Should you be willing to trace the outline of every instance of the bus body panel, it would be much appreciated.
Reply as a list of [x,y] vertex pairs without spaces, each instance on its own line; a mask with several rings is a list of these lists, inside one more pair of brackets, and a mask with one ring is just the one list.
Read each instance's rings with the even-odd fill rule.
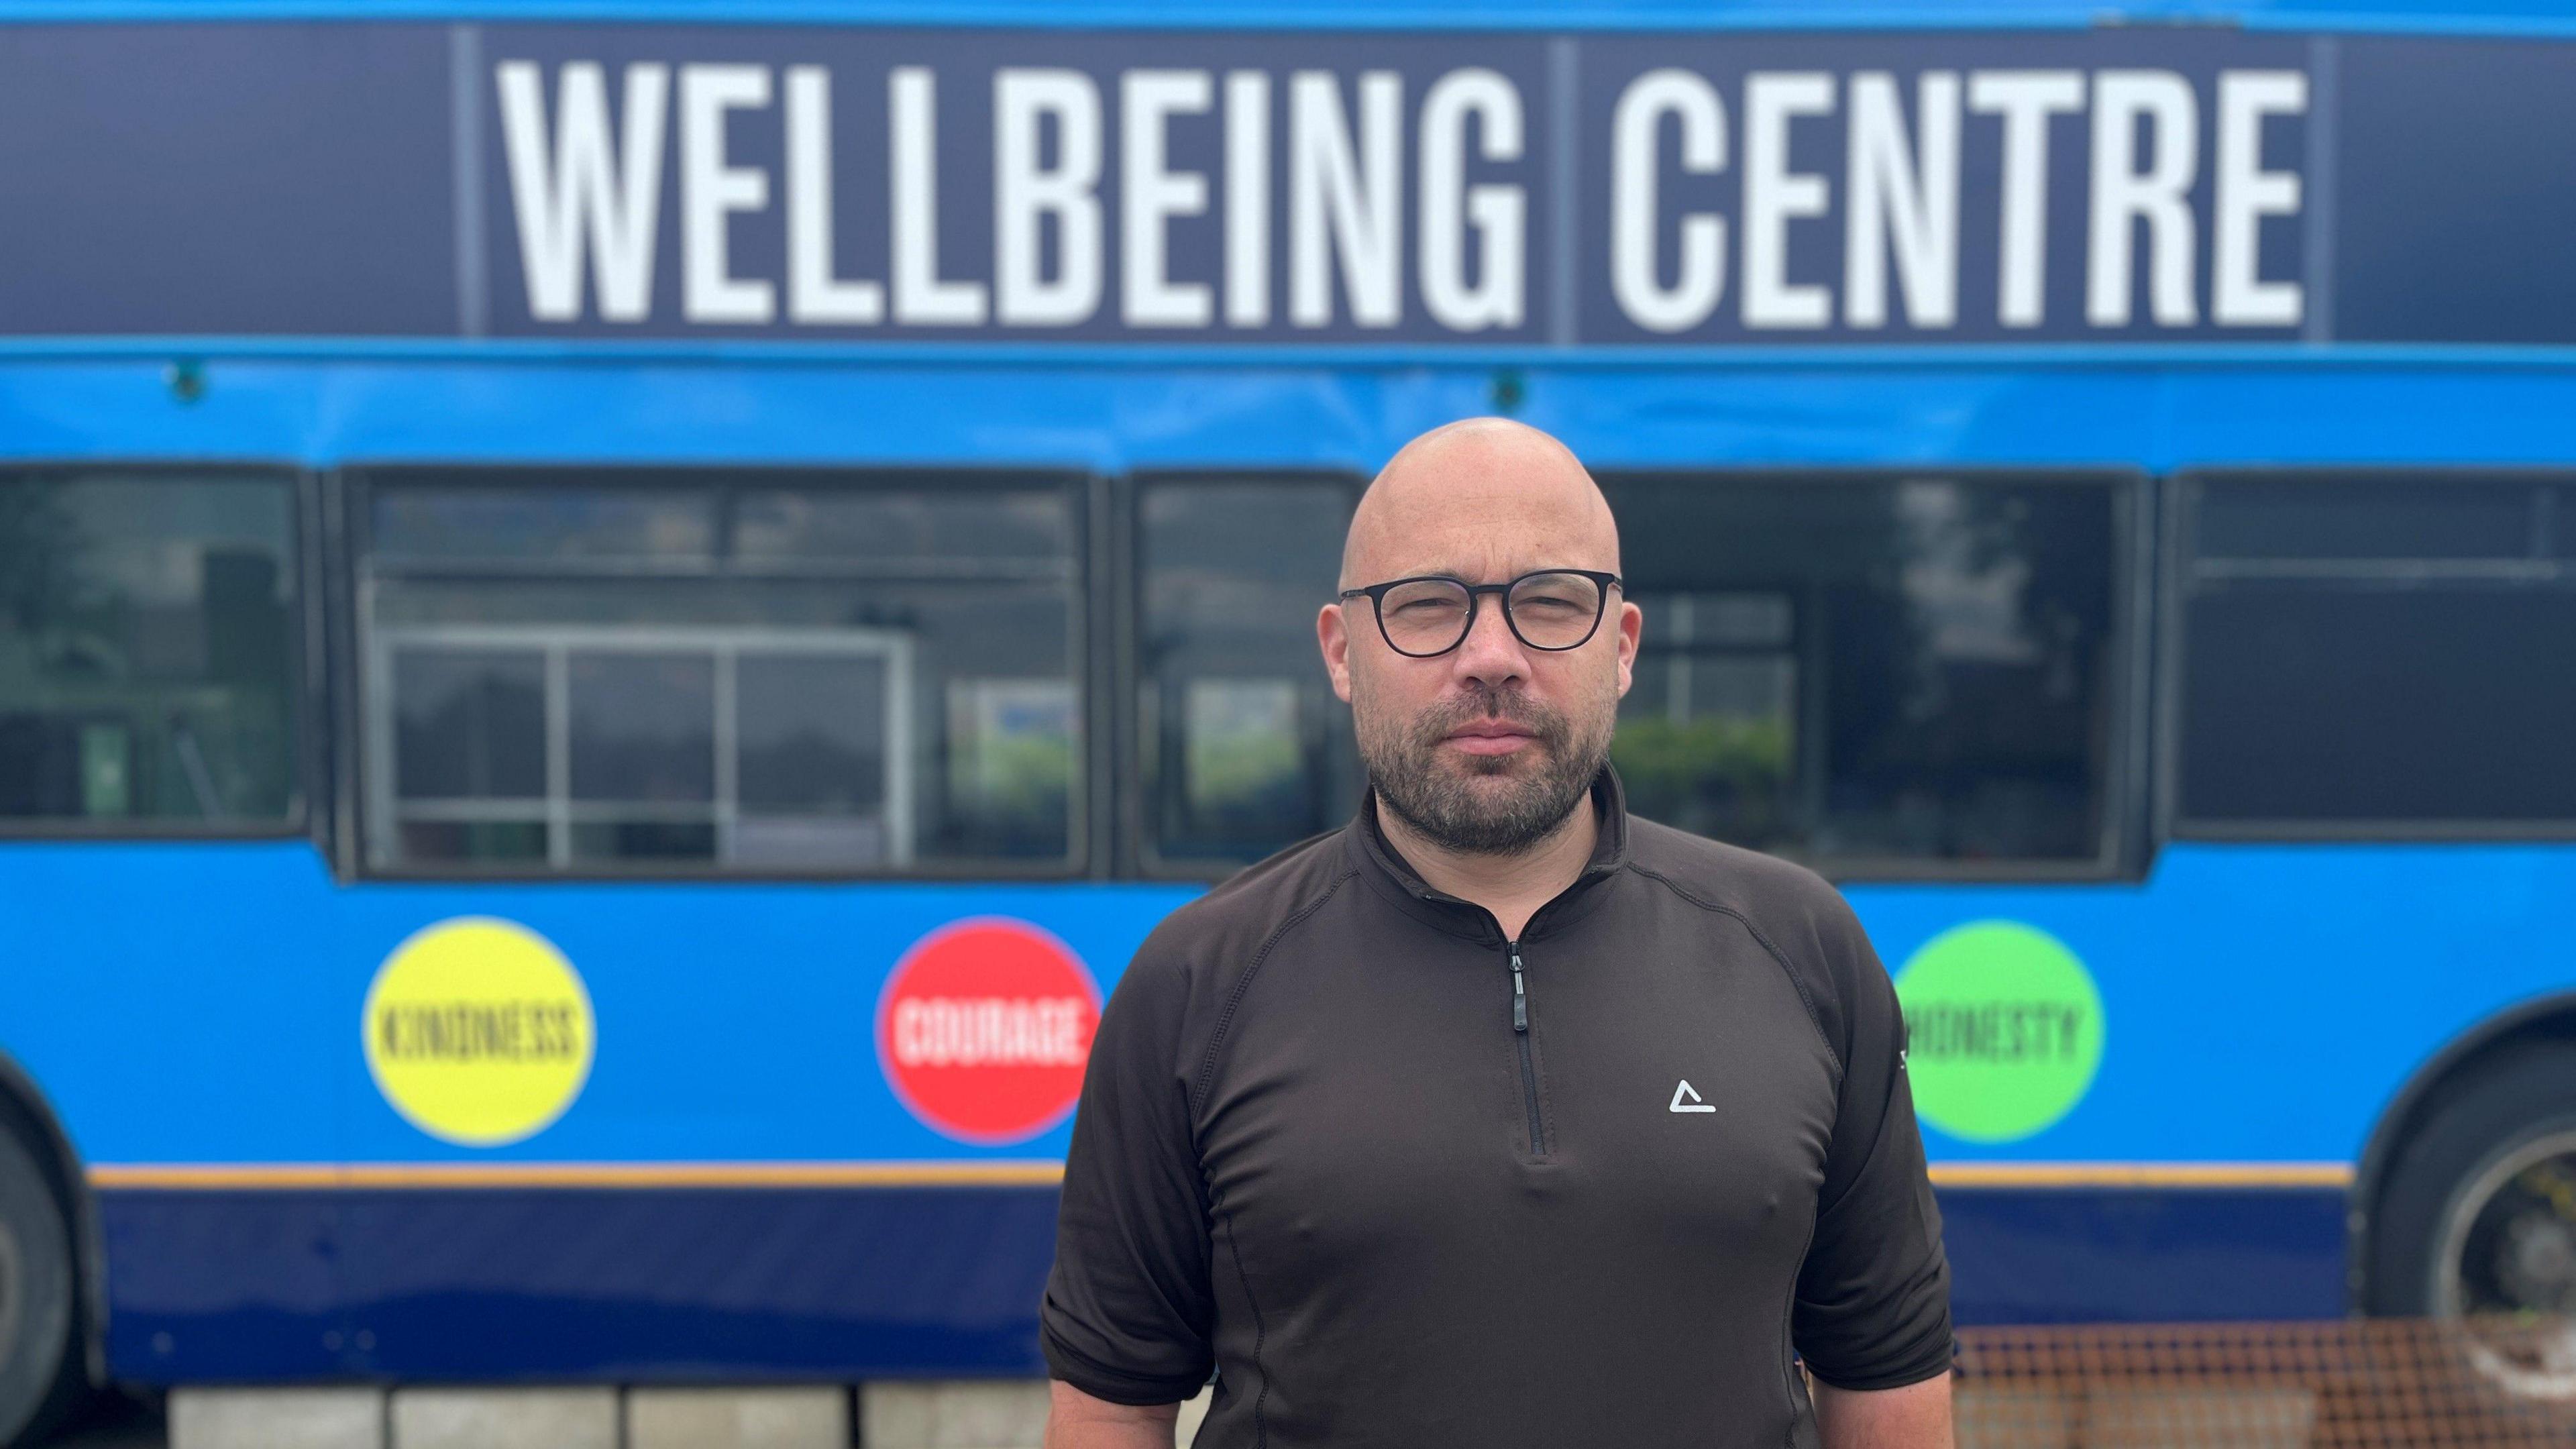
[[[1069,1126],[999,1149],[946,1138],[906,1112],[881,1071],[872,1034],[886,973],[919,939],[956,920],[999,915],[1033,923],[1068,944],[1107,992],[1145,932],[1194,888],[1142,883],[1023,885],[546,882],[334,884],[306,843],[0,845],[7,896],[46,907],[9,913],[0,942],[17,978],[1,1043],[44,1089],[87,1164],[418,1162],[960,1161],[1062,1157]],[[2098,1077],[2076,1109],[2037,1134],[1999,1145],[1925,1132],[1935,1162],[2354,1163],[2390,1098],[2439,1047],[2516,1004],[2564,989],[2576,950],[2562,913],[2576,893],[2576,848],[2557,845],[2224,845],[2170,845],[2143,884],[2021,886],[1856,884],[1846,887],[1891,973],[1940,931],[1989,919],[2032,924],[2066,944],[2099,983],[2107,1038]],[[493,1148],[449,1148],[411,1126],[375,1090],[362,1049],[361,1006],[376,971],[407,937],[438,922],[485,915],[527,925],[565,953],[595,1003],[598,1056],[574,1108],[530,1140]],[[109,1052],[91,1044],[102,976],[118,1004]]]
[[[976,1164],[1060,1161],[1068,1126],[1001,1148],[952,1141],[905,1111],[877,1057],[873,1021],[887,971],[918,938],[958,918],[1012,916],[1058,935],[1110,990],[1138,940],[1192,888],[1144,884],[335,883],[303,841],[189,844],[15,843],[0,849],[7,896],[48,906],[9,914],[0,954],[24,964],[2,1042],[44,1086],[91,1170],[107,1235],[111,1357],[118,1374],[153,1381],[356,1371],[439,1377],[591,1374],[1024,1372],[1052,1233],[1052,1188],[974,1183]],[[2217,845],[2172,844],[2144,883],[2052,886],[1855,884],[1847,889],[1892,971],[1939,931],[1990,919],[2032,924],[2067,944],[2098,981],[2107,1025],[2099,1078],[2063,1120],[2022,1141],[1979,1145],[1926,1128],[1948,1225],[1962,1321],[2306,1317],[2342,1304],[2344,1173],[2395,1093],[2440,1043],[2566,981],[2570,943],[2558,903],[2576,898],[2576,849],[2553,845]],[[499,1148],[450,1147],[415,1128],[374,1088],[361,1044],[361,1003],[384,957],[421,927],[461,916],[498,916],[539,930],[582,974],[599,1022],[597,1063],[571,1110],[531,1139]],[[775,1185],[760,1172],[777,1165],[949,1164],[947,1183]],[[117,1050],[86,1046],[101,973],[115,981]],[[1998,1186],[1956,1172],[1983,1163],[2062,1170],[2047,1186]],[[2209,1185],[2121,1185],[2121,1170],[2142,1165],[2216,1170]],[[534,1185],[442,1184],[444,1168],[523,1164]],[[565,1164],[636,1169],[620,1187],[547,1180]],[[348,1164],[374,1174],[319,1187],[293,1169]],[[2264,1169],[2325,1168],[2325,1182],[2266,1185]]]
[[221,356],[201,360],[203,393],[190,402],[173,394],[170,356],[0,361],[0,457],[34,460],[225,460],[325,467],[386,462],[1075,467],[1106,474],[1159,468],[1340,469],[1367,475],[1410,436],[1443,420],[1498,410],[1497,385],[1517,389],[1517,418],[1561,436],[1598,471],[1652,467],[2107,466],[2157,473],[2214,464],[2543,464],[2576,457],[2576,359],[2446,359],[2439,350],[2315,363],[2220,351],[2212,359],[2061,349],[2021,357],[1898,355],[1695,357],[1632,366],[1510,354],[1477,363],[1348,355],[1206,359],[1187,366],[1119,353],[1051,363],[958,357],[939,367],[871,362],[842,355],[729,368],[718,352],[614,362],[406,357],[393,347],[352,349],[348,358]]

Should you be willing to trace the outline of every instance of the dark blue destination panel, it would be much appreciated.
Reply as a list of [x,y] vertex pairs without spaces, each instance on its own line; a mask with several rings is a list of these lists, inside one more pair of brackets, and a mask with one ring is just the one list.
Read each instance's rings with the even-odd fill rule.
[[1523,347],[2226,342],[2576,343],[2576,274],[2559,242],[2576,222],[2576,45],[2146,27],[2034,33],[1496,34],[497,24],[352,24],[23,26],[0,31],[0,127],[44,142],[0,149],[0,335],[244,335]]

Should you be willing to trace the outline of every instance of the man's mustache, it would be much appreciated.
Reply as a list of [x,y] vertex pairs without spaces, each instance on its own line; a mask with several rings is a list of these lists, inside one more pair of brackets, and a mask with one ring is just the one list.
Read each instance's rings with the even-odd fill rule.
[[1479,722],[1504,723],[1550,746],[1562,745],[1569,731],[1564,714],[1525,698],[1516,691],[1479,690],[1472,696],[1443,703],[1425,714],[1418,734],[1424,745],[1435,745],[1464,724]]

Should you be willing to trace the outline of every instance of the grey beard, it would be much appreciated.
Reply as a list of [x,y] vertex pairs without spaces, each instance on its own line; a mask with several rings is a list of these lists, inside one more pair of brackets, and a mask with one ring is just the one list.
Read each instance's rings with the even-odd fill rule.
[[[1576,742],[1570,722],[1559,712],[1513,698],[1439,711],[1403,738],[1383,742],[1379,749],[1363,738],[1361,752],[1378,799],[1410,828],[1444,850],[1465,855],[1502,856],[1525,852],[1559,827],[1585,795],[1608,757],[1608,731]],[[1545,764],[1498,793],[1475,791],[1472,780],[1459,778],[1440,768],[1438,753],[1445,735],[1466,721],[1500,714],[1528,728],[1545,751]],[[1518,763],[1513,757],[1468,757],[1467,770],[1475,776],[1503,775]]]

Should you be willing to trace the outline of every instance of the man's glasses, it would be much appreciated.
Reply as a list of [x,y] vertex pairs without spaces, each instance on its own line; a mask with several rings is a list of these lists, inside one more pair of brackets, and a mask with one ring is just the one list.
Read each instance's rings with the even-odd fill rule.
[[1371,600],[1383,638],[1398,653],[1417,658],[1438,656],[1458,647],[1472,630],[1481,595],[1500,594],[1506,624],[1522,644],[1537,650],[1560,651],[1578,648],[1593,636],[1604,613],[1608,591],[1622,583],[1618,575],[1602,571],[1553,569],[1528,573],[1501,584],[1471,584],[1447,576],[1415,576],[1343,591],[1337,596],[1344,602],[1364,596]]

